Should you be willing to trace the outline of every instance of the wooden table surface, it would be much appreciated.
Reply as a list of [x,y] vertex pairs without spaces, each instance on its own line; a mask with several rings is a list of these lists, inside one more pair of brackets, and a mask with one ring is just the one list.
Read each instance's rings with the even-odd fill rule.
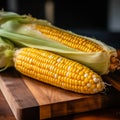
[[[53,120],[62,120],[60,119],[65,120],[119,120],[120,118],[120,108],[106,108],[108,109],[104,109],[92,111],[78,114],[71,115],[57,118],[52,118],[52,119]],[[4,97],[1,91],[0,92],[0,120],[16,120],[11,110]],[[47,119],[47,120],[51,120],[51,119]]]

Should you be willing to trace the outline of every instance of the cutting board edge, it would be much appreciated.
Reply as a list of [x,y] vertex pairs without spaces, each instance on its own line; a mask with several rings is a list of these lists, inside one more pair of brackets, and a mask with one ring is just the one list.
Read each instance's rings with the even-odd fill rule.
[[[37,120],[41,119],[40,118],[39,113],[40,113],[39,109],[40,110],[38,105],[34,106],[36,105],[31,106],[27,107],[29,106],[22,108],[24,107],[21,108],[20,106],[16,101],[10,91],[11,90],[7,88],[5,84],[2,80],[1,75],[0,77],[0,88],[2,92],[2,93],[6,100],[10,108],[14,115],[17,120],[27,120],[25,119],[34,120],[32,119]],[[29,116],[28,116],[25,114],[23,113],[27,113],[28,111]]]
[[[68,101],[67,104],[65,101],[58,103],[53,103],[49,105],[50,104],[42,105],[40,107],[40,117],[41,119],[45,119],[57,117],[69,115],[74,114],[85,112],[91,111],[94,110],[101,109],[102,107],[103,101],[102,103],[102,98],[101,96],[98,100],[97,96],[97,94],[94,100],[92,96],[90,97],[89,98],[89,102],[86,98],[82,98],[82,100],[78,98],[78,99]],[[91,102],[96,103],[92,105]],[[81,104],[82,104],[84,105],[80,107]],[[87,105],[90,107],[85,107]],[[47,114],[48,113],[50,114]]]

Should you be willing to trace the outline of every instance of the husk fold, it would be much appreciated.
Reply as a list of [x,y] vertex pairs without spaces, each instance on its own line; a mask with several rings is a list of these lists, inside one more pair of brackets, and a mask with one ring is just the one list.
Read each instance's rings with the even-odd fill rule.
[[[5,12],[5,16],[3,15],[0,15],[1,16],[2,16],[2,20],[0,28],[0,36],[5,37],[15,43],[15,44],[24,46],[38,48],[38,49],[42,49],[54,52],[68,58],[79,62],[89,67],[98,73],[102,75],[103,74],[107,74],[109,71],[110,61],[110,57],[113,56],[117,56],[117,53],[115,48],[111,47],[100,41],[92,38],[80,35],[78,35],[70,31],[66,31],[69,32],[78,36],[84,37],[99,44],[105,51],[106,52],[83,52],[66,46],[60,43],[47,38],[38,31],[34,29],[32,29],[30,25],[39,24],[44,24],[49,25],[55,27],[48,22],[45,20],[35,19],[30,16],[25,15],[21,16],[17,14],[16,15],[16,19],[15,16],[10,18],[10,14]],[[0,13],[0,14],[4,14],[4,13]],[[57,28],[57,27],[55,28],[59,29],[61,28]],[[6,19],[4,18],[7,18],[7,22]],[[7,17],[8,15],[8,19]],[[65,31],[64,29],[63,31]],[[4,20],[5,19],[5,22]]]

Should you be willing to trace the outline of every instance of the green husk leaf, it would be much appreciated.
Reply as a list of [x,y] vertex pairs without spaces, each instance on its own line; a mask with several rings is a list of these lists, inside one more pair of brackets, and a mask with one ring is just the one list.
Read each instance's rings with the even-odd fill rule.
[[77,50],[70,48],[64,45],[62,45],[59,43],[55,41],[48,40],[44,40],[43,38],[40,39],[25,35],[14,33],[1,29],[0,30],[0,36],[7,38],[19,46],[25,46],[37,48],[49,50],[49,51],[60,52],[61,54],[61,52],[65,53],[63,52],[69,53],[77,51]]
[[[41,20],[36,19],[32,17],[30,16],[32,15],[20,15],[14,12],[7,12],[3,10],[1,10],[0,13],[0,24],[2,24],[10,20],[16,20],[20,22],[27,23],[40,22]],[[51,24],[47,21],[48,20],[42,20],[42,23],[44,21],[45,25],[47,22],[47,24]]]
[[8,12],[1,10],[0,13],[0,24],[2,24],[9,20],[20,18],[19,19],[22,17],[16,13],[12,12]]
[[[54,41],[51,39],[47,38],[38,31],[34,29],[33,29],[27,24],[46,24],[54,27],[56,26],[52,26],[48,21],[38,19],[40,20],[33,19],[29,16],[21,16],[21,17],[14,19],[10,19],[2,24],[1,23],[0,36],[5,37],[9,39],[13,42],[23,46],[32,47],[40,49],[48,50],[54,52],[63,56],[79,62],[89,67],[95,71],[100,74],[107,74],[109,71],[110,62],[110,58],[112,55],[117,56],[116,49],[110,46],[109,46],[102,42],[98,40],[84,36],[81,37],[84,37],[99,44],[100,45],[104,48],[105,52],[82,52],[72,48],[66,46],[58,42]],[[66,31],[71,33],[72,34],[76,34],[69,31]],[[55,27],[58,29],[61,29],[59,28]],[[77,35],[80,36],[82,35]],[[64,29],[63,31],[65,31]]]
[[13,59],[14,49],[14,45],[8,40],[4,38],[0,37],[0,72],[5,70],[6,69],[11,66],[13,66]]

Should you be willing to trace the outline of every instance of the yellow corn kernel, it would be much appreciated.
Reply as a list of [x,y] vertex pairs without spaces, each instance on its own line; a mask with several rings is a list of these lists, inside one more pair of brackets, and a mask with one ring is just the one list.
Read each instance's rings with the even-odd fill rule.
[[96,43],[91,41],[87,39],[82,37],[75,34],[73,34],[67,31],[60,29],[59,28],[47,25],[39,24],[40,25],[32,24],[34,25],[30,25],[33,29],[38,31],[42,33],[45,36],[51,39],[59,42],[63,44],[72,48],[78,49],[78,50],[86,52],[93,52],[104,51],[102,47]]
[[[59,55],[46,51],[38,49],[32,48],[22,48],[17,51],[16,52],[14,59],[15,64],[15,68],[23,74],[30,77],[46,83],[68,90],[80,93],[88,94],[92,94],[97,93],[101,91],[105,88],[105,85],[100,76],[87,67],[83,65],[69,59],[62,57]],[[89,78],[89,79],[86,78],[90,77]],[[79,68],[79,73],[78,71]],[[51,56],[53,57],[50,57]],[[65,67],[66,66],[68,67]],[[68,69],[69,68],[71,69]]]

